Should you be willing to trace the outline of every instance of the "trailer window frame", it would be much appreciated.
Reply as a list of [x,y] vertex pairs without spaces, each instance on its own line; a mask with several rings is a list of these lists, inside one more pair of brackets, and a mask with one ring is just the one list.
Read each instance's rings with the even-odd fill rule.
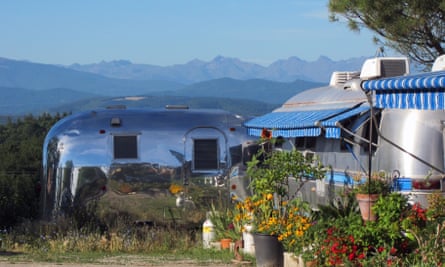
[[220,157],[219,138],[208,137],[206,138],[193,138],[193,149],[192,168],[194,172],[201,172],[218,170],[220,167]]
[[137,160],[140,158],[139,141],[139,133],[113,133],[112,138],[113,146],[112,144],[113,152],[112,150],[113,160]]

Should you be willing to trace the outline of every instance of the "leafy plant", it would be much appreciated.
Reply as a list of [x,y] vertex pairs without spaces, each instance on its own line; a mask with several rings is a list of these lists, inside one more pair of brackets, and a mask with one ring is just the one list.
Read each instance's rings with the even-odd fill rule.
[[374,173],[369,177],[364,177],[360,174],[354,177],[354,181],[358,183],[352,190],[357,194],[386,194],[390,192],[391,188],[391,184],[385,172],[380,172],[378,173]]
[[[248,164],[247,174],[249,175],[252,181],[250,185],[253,192],[252,198],[253,208],[253,223],[256,231],[271,234],[279,234],[282,226],[279,222],[287,216],[286,212],[290,210],[286,208],[290,200],[294,199],[294,195],[301,189],[306,181],[324,178],[325,171],[322,165],[314,159],[309,159],[305,157],[297,150],[267,152],[267,149],[262,149],[259,154],[252,159]],[[267,141],[264,145],[267,145]],[[295,186],[296,188],[290,187]]]
[[210,219],[214,226],[216,240],[220,240],[226,238],[233,239],[231,240],[236,240],[240,239],[241,233],[240,229],[235,229],[233,211],[228,208],[222,211],[218,210],[212,205],[212,209],[210,213]]

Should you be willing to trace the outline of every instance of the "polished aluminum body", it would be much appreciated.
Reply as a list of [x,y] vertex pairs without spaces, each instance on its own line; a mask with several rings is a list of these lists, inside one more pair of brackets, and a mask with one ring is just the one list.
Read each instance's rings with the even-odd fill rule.
[[54,125],[46,137],[44,144],[41,212],[44,219],[52,220],[66,214],[71,214],[80,209],[94,209],[94,214],[107,221],[119,216],[124,216],[133,221],[152,223],[202,223],[206,211],[210,210],[212,204],[217,205],[230,200],[228,187],[231,167],[242,163],[242,144],[247,142],[249,138],[242,127],[243,117],[218,110],[196,110],[180,107],[172,107],[168,109],[127,109],[122,106],[108,109],[94,110],[76,114],[66,117]]

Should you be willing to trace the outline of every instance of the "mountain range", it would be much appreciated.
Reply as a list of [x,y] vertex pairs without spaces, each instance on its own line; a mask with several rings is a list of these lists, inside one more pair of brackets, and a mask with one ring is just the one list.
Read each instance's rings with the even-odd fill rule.
[[326,83],[328,82],[333,71],[359,71],[366,57],[353,58],[346,60],[334,61],[325,56],[321,56],[315,61],[309,62],[296,57],[291,57],[285,60],[278,60],[265,67],[254,63],[250,63],[242,61],[236,58],[230,58],[218,56],[212,60],[207,62],[196,59],[184,64],[179,64],[165,67],[145,64],[135,64],[127,60],[119,60],[107,62],[103,61],[99,63],[83,65],[75,64],[68,66],[68,68],[81,71],[98,74],[108,77],[113,78],[137,80],[158,80],[171,81],[188,84],[209,80],[228,77],[239,80],[260,79],[283,82],[292,82],[296,80],[302,80]]
[[313,62],[308,62],[295,57],[284,60],[279,60],[266,67],[253,63],[244,62],[238,59],[219,56],[208,62],[193,60],[187,63],[163,67],[145,64],[135,64],[127,60],[119,60],[86,65],[74,64],[66,66],[45,64],[0,58],[0,91],[3,96],[0,100],[0,116],[18,116],[26,114],[38,114],[44,112],[75,112],[81,110],[98,108],[116,104],[138,107],[162,107],[168,104],[187,104],[194,108],[220,108],[250,116],[267,113],[300,91],[326,85],[333,71],[344,71],[359,70],[366,58],[355,58],[347,60],[335,61],[323,56]]

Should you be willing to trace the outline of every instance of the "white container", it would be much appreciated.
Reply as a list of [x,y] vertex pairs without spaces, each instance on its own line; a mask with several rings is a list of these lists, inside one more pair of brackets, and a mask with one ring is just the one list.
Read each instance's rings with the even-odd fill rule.
[[202,234],[203,242],[203,247],[206,248],[211,248],[211,243],[215,237],[214,225],[213,224],[209,218],[208,218],[204,221],[203,226]]
[[250,255],[255,255],[255,249],[253,236],[251,232],[252,228],[252,225],[245,225],[244,228],[245,229],[243,232],[243,239],[244,245],[243,252]]

